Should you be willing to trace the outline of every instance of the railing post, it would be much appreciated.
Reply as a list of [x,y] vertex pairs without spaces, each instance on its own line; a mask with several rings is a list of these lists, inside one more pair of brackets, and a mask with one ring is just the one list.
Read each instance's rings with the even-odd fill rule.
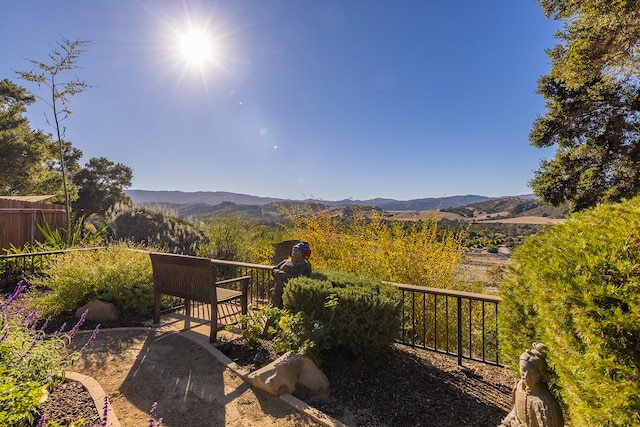
[[462,298],[459,296],[456,297],[457,309],[457,351],[458,365],[462,365]]

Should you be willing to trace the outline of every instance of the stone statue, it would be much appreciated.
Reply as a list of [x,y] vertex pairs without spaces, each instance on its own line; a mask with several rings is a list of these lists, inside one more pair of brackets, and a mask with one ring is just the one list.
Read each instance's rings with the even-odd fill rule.
[[282,296],[285,284],[288,279],[302,275],[307,276],[311,275],[312,269],[308,259],[311,254],[311,249],[308,243],[302,242],[293,246],[291,253],[291,258],[281,262],[273,268],[272,273],[275,280],[275,284],[271,298],[271,302],[274,307],[282,308]]
[[502,421],[499,427],[564,427],[564,421],[560,406],[548,389],[547,382],[549,378],[548,369],[546,361],[546,345],[539,343],[533,343],[532,349],[524,352],[519,358],[520,372],[520,379],[516,384],[513,391],[514,408]]

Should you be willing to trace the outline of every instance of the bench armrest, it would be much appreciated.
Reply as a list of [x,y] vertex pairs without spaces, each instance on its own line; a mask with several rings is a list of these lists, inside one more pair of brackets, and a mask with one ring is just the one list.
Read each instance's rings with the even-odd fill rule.
[[[248,286],[249,281],[251,280],[251,276],[243,276],[241,277],[233,278],[220,281],[218,281],[214,284],[218,287],[223,287],[228,284],[234,283],[239,281],[244,280]],[[240,286],[244,286],[244,283],[243,285]]]

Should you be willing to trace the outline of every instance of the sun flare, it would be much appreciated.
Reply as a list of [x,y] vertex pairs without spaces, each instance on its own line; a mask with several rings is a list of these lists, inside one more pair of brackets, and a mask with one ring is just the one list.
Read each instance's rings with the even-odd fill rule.
[[179,41],[179,50],[186,61],[190,64],[201,66],[213,61],[215,56],[214,47],[211,36],[203,31],[192,30],[180,36]]

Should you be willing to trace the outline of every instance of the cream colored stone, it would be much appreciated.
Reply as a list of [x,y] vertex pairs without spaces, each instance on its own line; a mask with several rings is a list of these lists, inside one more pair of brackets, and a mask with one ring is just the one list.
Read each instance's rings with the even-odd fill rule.
[[287,393],[292,393],[296,391],[297,387],[303,387],[310,391],[323,391],[329,389],[329,381],[325,374],[318,368],[312,360],[307,357],[291,352],[287,352],[278,359],[256,371],[249,374],[247,378],[250,384],[273,395],[278,396]]
[[86,317],[87,320],[102,321],[109,321],[118,320],[121,314],[121,310],[113,304],[108,302],[97,300],[93,300],[76,310],[75,315],[79,319],[85,310],[89,310]]

